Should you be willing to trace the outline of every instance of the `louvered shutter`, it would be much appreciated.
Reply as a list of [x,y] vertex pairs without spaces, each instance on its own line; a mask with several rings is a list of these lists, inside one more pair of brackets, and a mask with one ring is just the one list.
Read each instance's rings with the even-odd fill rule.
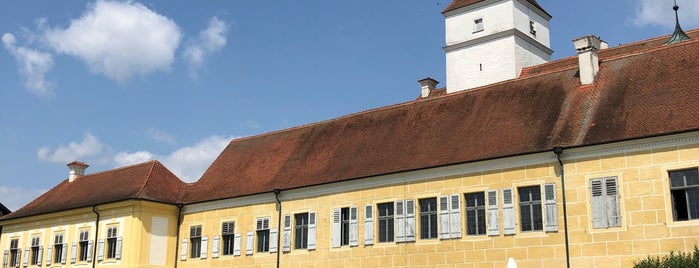
[[102,261],[104,258],[104,239],[99,239],[97,243],[97,259],[98,261]]
[[37,266],[41,266],[42,265],[43,255],[43,247],[40,246],[38,250],[38,253]]
[[283,229],[283,252],[290,252],[291,248],[291,236],[292,230],[291,215],[286,215],[284,216]]
[[3,254],[3,259],[2,266],[3,268],[7,268],[8,257],[9,255],[9,250],[5,250]]
[[316,249],[316,213],[314,212],[309,212],[309,216],[308,235],[308,243],[307,248],[310,250]]
[[17,253],[16,259],[15,257],[14,267],[19,267],[21,262],[21,246],[20,248],[18,244],[16,255]]
[[335,248],[341,247],[341,209],[339,208],[335,208],[334,210],[333,208],[332,220],[331,237],[332,243],[332,247]]
[[605,192],[606,194],[605,199],[605,203],[606,207],[608,227],[617,227],[621,226],[621,218],[619,214],[620,211],[619,206],[619,199],[617,179],[616,177],[609,177],[605,179]]
[[352,246],[358,246],[358,207],[354,206],[349,208],[349,241],[349,245]]
[[275,227],[275,229],[270,229],[269,244],[269,251],[270,253],[274,253],[277,252],[278,248],[278,242],[279,234],[278,236],[278,231]]
[[413,200],[406,200],[405,203],[405,241],[415,241],[416,226],[415,211],[415,201]]
[[242,234],[238,233],[236,233],[234,237],[234,244],[233,255],[236,256],[240,256],[241,254],[241,248],[242,238]]
[[254,244],[254,232],[250,231],[246,233],[246,255],[251,255],[253,254]]
[[92,261],[92,257],[93,251],[94,242],[93,240],[89,240],[88,243],[87,258],[87,262],[91,262]]
[[45,262],[47,265],[48,267],[51,263],[52,251],[52,246],[47,246],[46,253],[47,251]]
[[605,228],[608,226],[606,208],[604,192],[604,188],[603,179],[591,179],[590,182],[591,199],[592,213],[592,220],[593,228]]
[[66,264],[67,256],[67,243],[63,243],[62,246],[61,257],[61,261],[60,259],[61,264],[65,265]]
[[450,196],[450,217],[449,221],[450,229],[450,238],[460,238],[462,234],[461,231],[461,221],[460,198],[460,194],[455,194]]
[[217,258],[219,257],[220,245],[220,236],[215,236],[213,237],[212,248],[212,258]]
[[123,236],[122,238],[121,236],[117,238],[116,249],[115,254],[115,258],[120,261],[122,252]]
[[503,190],[503,233],[506,235],[511,235],[516,233],[515,226],[514,198],[513,193],[513,188],[507,188]]
[[200,254],[201,252],[200,257],[202,259],[206,259],[207,257],[208,242],[208,238],[207,236],[203,236],[202,238],[201,236]]
[[440,222],[439,227],[440,239],[448,239],[451,237],[449,219],[450,219],[449,210],[450,212],[449,200],[449,196],[439,196],[439,214]]
[[373,245],[374,243],[374,231],[373,210],[373,205],[366,205],[365,208],[365,224],[364,228],[365,232],[364,243],[366,245]]
[[74,264],[76,262],[77,244],[78,243],[74,242],[72,243],[71,252],[71,264]]
[[402,201],[396,201],[395,204],[395,223],[394,227],[395,233],[395,238],[396,242],[404,242],[405,240],[405,217],[404,202]]
[[180,256],[181,261],[185,261],[187,259],[188,243],[187,239],[182,239],[181,243],[181,247]]
[[556,191],[555,183],[548,183],[544,185],[544,194],[543,194],[545,202],[545,218],[546,222],[545,231],[548,232],[554,232],[558,231],[558,224]]
[[23,261],[23,264],[25,267],[28,266],[29,257],[29,253],[30,249],[31,248],[27,247],[25,249]]
[[487,204],[488,204],[487,211],[487,215],[488,219],[487,223],[488,227],[488,236],[495,236],[499,235],[499,224],[498,201],[498,190],[491,190],[486,193],[488,199]]

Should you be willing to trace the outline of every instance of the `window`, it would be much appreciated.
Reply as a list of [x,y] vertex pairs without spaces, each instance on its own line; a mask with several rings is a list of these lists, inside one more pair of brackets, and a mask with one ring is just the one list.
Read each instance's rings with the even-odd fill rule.
[[256,222],[257,244],[257,252],[270,252],[270,235],[269,222],[269,218],[258,218]]
[[699,169],[695,168],[682,170],[672,171],[669,172],[670,182],[670,188],[672,197],[673,217],[675,221],[685,221],[699,219]]
[[107,246],[107,259],[112,259],[116,258],[117,246],[117,227],[109,227],[107,230],[107,240],[106,238]]
[[379,242],[394,242],[394,207],[393,203],[382,203],[377,205],[379,226],[379,230],[378,234],[379,238]]
[[427,198],[419,200],[420,212],[420,239],[433,239],[437,238],[437,198]]
[[33,237],[31,240],[31,259],[30,264],[32,265],[36,265],[40,263],[39,261],[40,255],[40,238],[38,237]]
[[621,226],[621,221],[617,181],[617,177],[607,177],[605,178],[599,178],[590,180],[591,205],[593,228],[602,228],[617,227]]
[[84,230],[80,232],[79,239],[79,261],[88,261],[89,247],[89,231],[85,230]]
[[201,256],[202,233],[202,228],[201,224],[196,226],[191,226],[190,229],[190,244],[191,242],[190,251],[190,258],[200,258]]
[[473,33],[475,33],[480,32],[484,30],[483,20],[482,18],[478,18],[474,20],[474,24]]
[[225,255],[234,255],[235,228],[235,222],[230,221],[232,222],[223,222],[222,225],[221,233],[223,246],[223,250],[222,254]]
[[10,253],[9,251],[10,257],[10,267],[20,267],[20,252],[18,243],[18,239],[12,239],[10,242]]
[[535,23],[534,21],[530,21],[530,34],[532,34],[535,38],[536,36]]
[[542,214],[541,195],[540,186],[531,186],[525,187],[518,188],[520,211],[521,231],[525,232],[530,231],[538,231],[543,230]]
[[65,263],[65,251],[64,253],[65,246],[63,243],[63,234],[56,234],[54,238],[54,255],[53,262],[56,263]]
[[486,234],[485,207],[485,192],[478,192],[476,193],[469,193],[465,194],[466,202],[466,207],[467,235],[482,235]]
[[[308,244],[308,220],[309,218],[307,213],[294,214],[295,229],[295,233],[294,248],[297,249],[306,249]],[[343,240],[344,242],[344,237]]]

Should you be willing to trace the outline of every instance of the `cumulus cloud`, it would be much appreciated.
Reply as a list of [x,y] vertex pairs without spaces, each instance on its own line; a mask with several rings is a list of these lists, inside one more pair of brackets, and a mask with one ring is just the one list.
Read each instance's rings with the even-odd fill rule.
[[103,143],[95,136],[87,132],[84,136],[82,141],[78,142],[71,142],[66,145],[62,145],[55,148],[52,148],[48,146],[40,148],[37,153],[38,158],[44,161],[60,163],[70,163],[68,162],[94,157],[99,157],[99,156],[110,152],[109,146],[108,146]]
[[161,130],[153,128],[151,128],[147,130],[147,135],[152,139],[156,141],[168,144],[174,144],[175,142],[175,138],[176,137],[171,134]]
[[43,189],[27,189],[16,187],[8,187],[0,186],[0,200],[6,207],[12,211],[16,211],[36,198],[47,191]]
[[144,75],[151,72],[169,69],[174,60],[174,55],[181,39],[181,32],[177,25],[172,20],[153,11],[139,3],[133,2],[122,2],[98,1],[88,6],[88,10],[79,18],[71,21],[70,25],[67,29],[55,28],[45,30],[44,37],[47,44],[58,52],[77,57],[84,61],[92,72],[102,74],[119,82],[126,82],[135,75]]
[[[672,1],[645,0],[635,0],[635,15],[632,20],[635,26],[657,25],[669,28],[674,27],[675,23],[674,16],[674,12],[672,9]],[[699,17],[692,15],[699,13],[699,1],[678,1],[678,5],[680,6],[679,15],[681,24],[685,29],[699,26]]]
[[188,182],[196,181],[205,171],[228,144],[232,138],[215,135],[206,138],[191,146],[181,148],[164,157],[163,161],[166,166],[181,179]]
[[10,33],[6,33],[2,35],[2,41],[5,49],[13,55],[18,65],[18,71],[22,78],[24,85],[29,91],[38,96],[47,97],[52,95],[53,91],[54,83],[45,79],[45,74],[52,69],[54,62],[51,54],[26,47],[16,45],[16,39],[14,35]]
[[208,27],[200,32],[198,38],[192,41],[187,47],[183,53],[184,58],[188,61],[190,65],[191,75],[196,77],[196,71],[203,66],[206,57],[210,54],[220,50],[226,45],[227,41],[226,35],[228,30],[228,25],[223,21],[213,16],[209,21]]

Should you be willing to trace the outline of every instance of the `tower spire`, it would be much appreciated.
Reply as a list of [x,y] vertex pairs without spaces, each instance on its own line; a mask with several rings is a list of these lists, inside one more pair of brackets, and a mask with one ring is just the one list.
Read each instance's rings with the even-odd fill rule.
[[677,1],[675,0],[675,5],[674,3],[673,10],[675,11],[676,23],[675,30],[673,34],[667,42],[665,43],[666,45],[680,42],[691,39],[687,36],[687,35],[682,29],[679,22],[678,13],[679,6],[677,5]]

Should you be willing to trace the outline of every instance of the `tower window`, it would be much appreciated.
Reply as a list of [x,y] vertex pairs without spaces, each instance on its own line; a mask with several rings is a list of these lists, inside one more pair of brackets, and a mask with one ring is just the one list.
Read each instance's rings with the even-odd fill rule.
[[474,20],[474,24],[473,33],[475,33],[480,32],[484,30],[483,21],[483,19],[482,18],[478,18]]
[[534,21],[530,21],[530,34],[533,34],[531,35],[536,36],[535,23]]

